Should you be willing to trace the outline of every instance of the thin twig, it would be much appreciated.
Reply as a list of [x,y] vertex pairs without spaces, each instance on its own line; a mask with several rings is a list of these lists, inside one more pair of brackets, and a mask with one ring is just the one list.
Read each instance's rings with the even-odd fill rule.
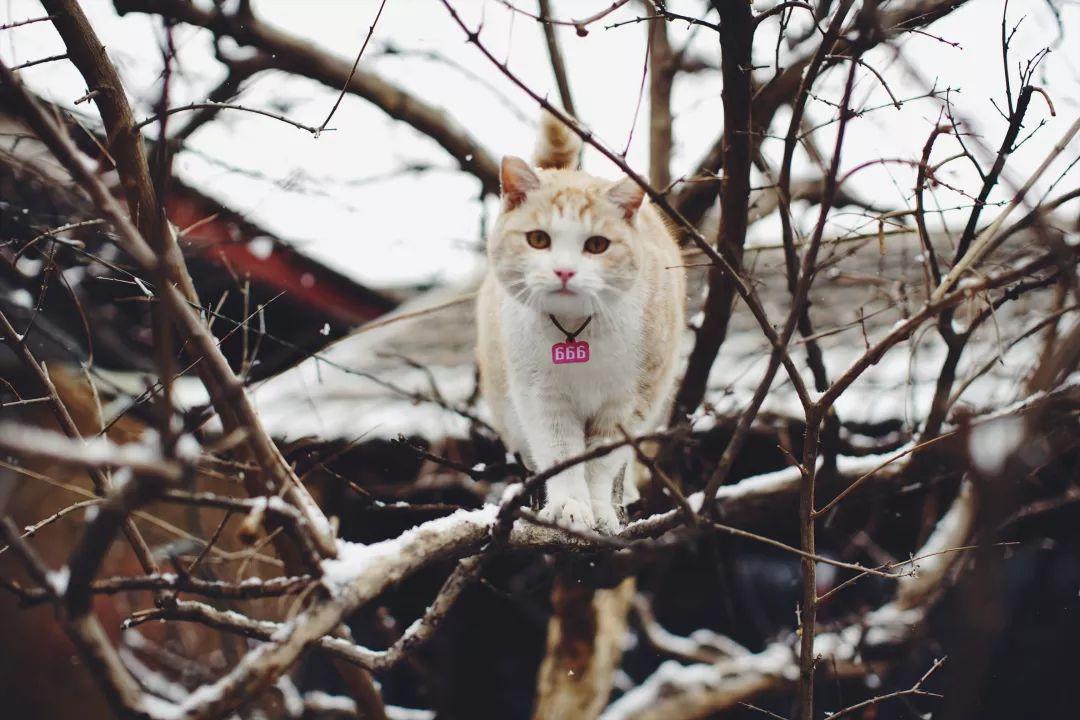
[[47,16],[33,18],[20,21],[17,21],[6,24],[0,25],[0,31],[6,30],[34,23],[46,21],[51,21],[53,18],[52,14]]
[[579,36],[583,36],[588,33],[587,26],[605,17],[626,4],[630,0],[613,0],[608,7],[581,19],[562,20],[543,15],[534,14],[519,8],[507,0],[498,0],[498,2],[513,12],[520,14],[547,25],[560,25],[574,27]]
[[860,476],[823,507],[813,513],[814,517],[819,517],[827,513],[854,491],[866,480],[872,477],[897,460],[921,450],[938,442],[956,435],[958,431],[953,431],[948,433],[942,434],[906,449],[892,456],[873,469]]
[[380,4],[374,19],[369,27],[368,32],[363,42],[341,91],[326,118],[323,122],[314,132],[315,137],[319,137],[322,131],[326,130],[331,119],[341,103],[354,76],[357,68],[367,46],[372,37],[387,1],[388,0],[382,0]]
[[944,657],[935,661],[932,666],[911,688],[877,696],[827,715],[824,720],[837,720],[842,717],[853,714],[858,711],[891,699],[910,696],[942,698],[943,696],[939,694],[922,690],[922,686],[929,677],[941,667],[947,658]]
[[60,54],[46,57],[22,63],[11,67],[9,71],[16,72],[31,67],[51,62],[67,59],[69,54],[65,53],[62,53]]
[[206,109],[213,109],[217,110],[228,109],[242,111],[257,114],[277,120],[303,130],[317,137],[324,128],[316,128],[296,121],[277,113],[255,108],[251,108],[238,104],[222,102],[194,102],[186,105],[169,108],[148,117],[138,122],[132,127],[135,131],[159,121],[163,117],[182,112]]

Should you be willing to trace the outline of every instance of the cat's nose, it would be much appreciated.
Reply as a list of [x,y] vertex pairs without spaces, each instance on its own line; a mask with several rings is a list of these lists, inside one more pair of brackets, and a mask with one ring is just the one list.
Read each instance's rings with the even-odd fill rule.
[[575,271],[568,269],[561,269],[557,268],[553,271],[560,279],[564,288],[568,285],[569,280],[576,274]]

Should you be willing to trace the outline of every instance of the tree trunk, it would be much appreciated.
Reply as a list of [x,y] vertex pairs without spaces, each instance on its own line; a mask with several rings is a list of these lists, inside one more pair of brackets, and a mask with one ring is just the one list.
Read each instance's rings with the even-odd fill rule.
[[620,663],[628,612],[636,585],[634,577],[627,578],[613,589],[594,589],[577,580],[560,574],[556,579],[552,592],[553,613],[549,622],[546,654],[539,671],[536,707],[533,716],[534,720],[557,720],[571,718],[578,720],[592,720],[598,717],[608,701],[615,673]]

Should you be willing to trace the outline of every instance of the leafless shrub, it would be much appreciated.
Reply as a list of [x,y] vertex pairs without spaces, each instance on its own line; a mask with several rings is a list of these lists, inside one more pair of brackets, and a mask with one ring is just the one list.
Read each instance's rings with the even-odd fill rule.
[[[960,577],[960,596],[975,599],[1007,547],[1010,524],[1076,501],[1076,480],[1035,482],[1055,462],[1075,462],[1078,335],[1075,212],[1080,189],[1058,190],[1073,166],[1080,120],[1072,121],[1030,177],[1012,177],[1008,159],[1042,115],[1056,113],[1052,89],[1035,84],[1040,58],[1010,58],[1011,25],[1001,22],[1005,89],[996,148],[956,113],[947,90],[926,85],[936,118],[920,153],[846,161],[849,128],[876,110],[856,94],[857,80],[882,84],[894,111],[915,113],[868,56],[884,47],[916,77],[921,69],[899,41],[913,33],[932,35],[934,23],[966,4],[952,0],[779,2],[762,9],[720,0],[683,15],[662,2],[615,2],[572,17],[542,1],[538,11],[502,2],[530,30],[543,31],[561,103],[519,77],[454,1],[433,2],[421,12],[442,13],[507,86],[558,117],[591,147],[640,184],[681,235],[688,266],[702,268],[693,341],[668,428],[647,437],[629,437],[535,472],[514,463],[480,466],[449,457],[449,447],[411,447],[423,469],[387,490],[384,500],[453,487],[479,501],[472,506],[411,502],[411,508],[440,516],[370,544],[344,542],[306,484],[307,475],[275,442],[250,396],[249,322],[262,308],[231,320],[198,294],[165,207],[171,154],[200,126],[236,110],[262,114],[320,136],[347,94],[360,97],[434,140],[490,193],[498,193],[494,155],[449,116],[364,66],[364,54],[386,3],[382,2],[352,64],[263,22],[246,2],[208,6],[177,0],[115,0],[118,11],[153,14],[167,28],[160,101],[154,115],[137,120],[101,39],[74,0],[42,0],[46,16],[0,27],[51,21],[68,52],[0,70],[0,98],[30,139],[42,144],[80,190],[95,215],[24,239],[0,237],[13,264],[24,252],[55,266],[57,248],[86,249],[61,233],[104,227],[151,306],[155,383],[143,395],[155,418],[134,442],[106,430],[94,378],[71,380],[39,361],[28,340],[47,295],[45,285],[24,328],[0,311],[0,335],[20,369],[18,381],[4,381],[5,412],[46,408],[52,420],[25,412],[0,423],[6,473],[91,478],[93,491],[23,528],[6,518],[0,530],[25,579],[2,584],[24,606],[47,604],[110,705],[123,718],[246,718],[255,706],[290,717],[396,717],[384,704],[372,676],[413,663],[465,591],[508,554],[559,566],[535,706],[537,717],[697,718],[733,709],[778,717],[754,702],[785,697],[794,718],[821,718],[820,681],[877,678],[919,640],[930,615]],[[731,536],[799,559],[801,591],[793,628],[755,652],[703,628],[684,638],[663,628],[633,579],[675,554]],[[573,77],[560,44],[605,26],[648,33],[650,171],[643,174],[573,114]],[[653,483],[637,519],[610,538],[545,524],[527,509],[530,493],[558,471],[630,444]],[[676,45],[667,30],[682,23],[716,39],[723,101],[722,133],[691,176],[672,179],[672,83],[707,66]],[[930,334],[943,344],[926,412],[897,431],[859,434],[836,406],[859,392],[878,363],[901,362]],[[818,535],[855,497],[893,498],[925,494],[924,522],[905,559],[820,551]],[[454,566],[420,618],[381,651],[354,640],[345,621],[415,574],[448,561]],[[120,179],[116,188],[86,159],[85,134],[26,89],[18,70],[63,59],[76,67],[101,117],[102,137],[90,151]],[[214,35],[229,74],[207,102],[170,105],[171,27],[202,27]],[[268,69],[310,78],[341,93],[319,126],[231,100],[241,82]],[[883,263],[894,234],[915,235],[914,280],[841,276],[878,294],[873,302],[832,309],[815,294],[844,260],[879,245]],[[888,701],[917,699],[962,714],[982,670],[970,657],[955,672],[942,657],[912,684],[871,694],[824,717],[854,716]],[[725,408],[709,396],[716,361],[736,332],[753,339],[752,392]],[[1011,374],[1017,401],[961,405],[961,396],[1019,343],[1042,343],[1032,367]],[[428,384],[421,392],[357,370],[389,392],[460,415],[478,437],[492,434],[471,406],[441,393],[438,376],[421,362],[402,357]],[[630,616],[643,639],[672,659],[610,701]],[[914,181],[899,207],[859,198],[854,179],[865,168],[893,164]],[[888,599],[822,625],[823,607],[871,576],[892,584]],[[311,649],[334,663],[348,697],[298,689],[300,660]],[[154,601],[124,618],[127,640],[116,642],[93,600],[138,591]],[[139,528],[171,507],[193,546],[176,553],[149,542]],[[185,657],[151,643],[137,629],[153,620],[199,627]],[[950,245],[926,196],[942,187],[968,200],[964,221]],[[35,534],[72,518],[84,518],[61,563],[43,559]],[[197,374],[211,403],[194,421],[176,403],[172,384],[188,371]],[[735,469],[761,441],[780,448],[788,467],[748,477]],[[140,565],[138,572],[102,573],[121,534]],[[752,225],[775,212],[781,236],[773,248],[747,243]],[[833,235],[840,207],[858,207],[871,231]],[[953,162],[974,165],[978,181],[962,185],[942,168]],[[782,253],[781,271],[764,278],[756,259],[768,249]],[[228,360],[221,344],[238,331],[246,344],[240,366]],[[763,409],[780,387],[793,398],[791,415]],[[993,328],[995,354],[973,361],[971,347]],[[826,75],[843,78],[838,100],[817,94]],[[949,672],[955,696],[925,689],[939,674]],[[816,126],[806,110],[813,103],[831,108],[832,118]],[[213,669],[199,659],[224,648],[233,661]],[[816,178],[795,178],[800,157],[819,169]],[[868,318],[889,311],[899,320],[867,329]],[[255,52],[230,59],[225,39]],[[829,355],[840,333],[855,350]],[[148,146],[141,131],[151,125],[164,140]],[[780,66],[781,42],[800,53]],[[415,313],[428,315],[462,304],[455,300]],[[380,492],[345,480],[375,503]],[[206,576],[212,562],[237,573]],[[217,433],[201,427],[211,414],[220,422]],[[795,205],[807,205],[812,221],[804,223]],[[409,322],[408,312],[377,323]],[[1005,204],[988,202],[1005,187]]]

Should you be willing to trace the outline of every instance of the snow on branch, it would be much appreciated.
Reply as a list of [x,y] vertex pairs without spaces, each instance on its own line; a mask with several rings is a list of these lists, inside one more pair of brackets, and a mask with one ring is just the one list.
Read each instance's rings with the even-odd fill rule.
[[[770,644],[761,652],[723,657],[712,662],[683,665],[673,660],[665,662],[653,675],[608,706],[601,716],[601,720],[679,720],[702,717],[735,707],[762,693],[790,685],[798,680],[800,672],[798,653],[789,638]],[[965,481],[947,513],[942,517],[931,536],[919,551],[918,572],[900,579],[895,599],[867,614],[856,623],[834,632],[818,633],[814,640],[814,660],[823,667],[851,677],[866,670],[861,655],[882,646],[897,647],[917,631],[946,585],[945,575],[963,561],[963,553],[949,550],[965,546],[974,526],[975,494],[972,482]],[[702,651],[683,649],[683,655],[691,655]],[[680,644],[695,644],[688,639],[680,639]]]
[[[917,77],[898,37],[920,32],[964,3],[924,0],[892,4],[780,2],[756,15],[748,3],[716,3],[696,14],[677,14],[660,2],[643,2],[645,17],[624,17],[637,4],[616,0],[578,20],[501,2],[502,9],[543,33],[565,112],[519,74],[483,25],[465,21],[464,3],[442,0],[438,15],[496,79],[556,118],[643,190],[706,273],[692,302],[701,308],[668,428],[595,446],[543,469],[504,457],[481,407],[444,399],[427,364],[401,357],[431,383],[431,398],[364,369],[348,372],[412,402],[427,401],[466,420],[501,457],[481,466],[460,447],[410,444],[419,479],[390,469],[386,495],[330,468],[361,441],[314,461],[273,438],[250,394],[248,338],[270,336],[244,321],[220,313],[225,298],[200,299],[166,209],[171,142],[144,145],[141,128],[158,123],[161,138],[182,141],[224,109],[265,115],[320,136],[348,93],[361,97],[434,141],[478,181],[482,195],[499,193],[496,156],[438,106],[365,67],[361,61],[387,1],[382,1],[351,63],[258,17],[248,1],[211,6],[176,0],[114,0],[119,13],[142,12],[164,22],[159,103],[137,122],[119,73],[79,2],[41,0],[48,16],[1,25],[4,32],[50,20],[66,52],[22,65],[70,59],[102,119],[102,137],[84,132],[97,157],[90,162],[59,117],[33,95],[13,68],[0,63],[5,111],[53,154],[92,219],[60,225],[50,214],[51,233],[106,225],[105,253],[81,239],[59,240],[38,228],[12,258],[15,275],[38,255],[45,270],[38,302],[20,287],[12,302],[30,315],[0,312],[0,334],[22,376],[0,382],[15,395],[0,426],[3,467],[81,498],[35,514],[36,524],[0,523],[5,552],[22,564],[23,579],[0,584],[24,605],[48,605],[116,714],[150,720],[229,718],[271,690],[291,716],[427,718],[432,712],[386,706],[372,673],[410,671],[473,583],[508,556],[555,567],[556,582],[581,593],[554,613],[539,707],[599,655],[613,674],[620,656],[600,641],[593,600],[615,582],[625,600],[609,624],[621,638],[636,573],[660,557],[728,536],[799,565],[798,629],[770,635],[759,653],[705,627],[681,636],[663,627],[642,594],[635,605],[642,637],[671,659],[608,704],[612,683],[593,672],[590,718],[672,720],[716,714],[767,692],[792,695],[799,720],[822,716],[814,698],[815,672],[862,680],[871,670],[870,655],[892,663],[910,644],[973,550],[999,546],[982,508],[998,479],[1032,477],[1076,445],[1056,435],[1075,430],[1080,334],[1075,318],[1077,244],[1056,211],[1079,197],[1074,189],[1047,199],[1076,163],[1048,182],[1080,128],[1074,121],[984,229],[979,217],[1001,191],[1037,94],[1055,111],[1048,90],[1031,84],[1043,52],[1021,65],[1015,102],[1004,16],[1005,130],[1000,147],[968,149],[981,139],[936,85],[912,98],[943,102],[920,153],[856,158],[846,138],[871,107],[858,87],[889,96],[885,112],[901,111],[908,101],[869,53],[886,46]],[[71,368],[41,362],[31,341],[43,332],[49,273],[65,281],[56,248],[131,277],[148,307],[155,382],[143,415],[120,428],[103,423],[92,361],[82,367],[91,400],[61,382]],[[569,88],[574,76],[557,32],[588,33],[611,15],[610,30],[646,23],[653,167],[646,173],[576,116]],[[565,470],[630,448],[654,487],[637,518],[612,535],[554,524],[525,509],[532,495]],[[694,49],[673,44],[683,24],[719,45],[723,133],[692,175],[672,181],[672,88]],[[834,555],[818,539],[831,520],[864,497],[891,499],[914,491],[952,500],[946,512],[926,503],[921,547],[905,559]],[[157,663],[144,661],[153,643],[113,642],[99,600],[120,594],[153,604],[126,613],[125,628],[173,621],[233,652],[221,668],[195,671],[161,648]],[[308,78],[338,93],[320,127],[233,102],[244,81],[267,69]],[[171,101],[178,23],[204,30],[229,74],[206,102]],[[348,623],[382,604],[395,587],[436,573],[446,576],[416,620],[377,642],[356,641]],[[877,403],[870,370],[887,356],[923,379],[904,385],[901,411],[875,429],[846,415],[845,402]],[[373,521],[360,544],[337,537],[353,501],[316,503],[318,470],[371,511],[412,513],[388,531]],[[819,629],[818,607],[868,575],[890,582],[891,601]],[[1011,397],[966,408],[961,398],[1021,340],[1041,345],[1024,368],[1008,367]],[[843,282],[870,286],[885,306],[833,322],[821,280],[835,270]],[[971,203],[959,242],[945,246],[927,227],[929,197],[943,188]],[[884,165],[913,175],[897,206],[863,200],[848,179]],[[422,492],[433,464],[440,473],[473,480],[470,509],[442,496],[423,505],[385,501]],[[728,351],[738,343],[754,355],[748,392],[726,390],[728,410],[713,403]],[[348,696],[303,688],[298,669],[307,650],[332,662]],[[906,235],[916,244],[915,283],[885,273],[886,239]],[[81,533],[57,554],[38,551],[36,533],[63,518],[82,518]],[[877,239],[878,274],[844,276],[839,264]],[[913,685],[832,712],[836,719],[894,697],[920,697],[939,660]],[[753,224],[769,215],[779,220],[778,243],[757,246],[747,238]],[[410,332],[409,320],[463,303],[460,299],[367,325]],[[176,386],[196,374],[209,404],[183,409]],[[1076,501],[1070,486],[1015,513],[1019,518]],[[967,364],[976,334],[994,328],[989,357],[973,372]],[[1021,333],[1001,333],[1014,304],[1041,315]],[[122,535],[142,568],[116,570],[107,558]],[[836,235],[849,206],[879,232]],[[765,281],[748,254],[775,250],[776,275]],[[971,189],[951,173],[953,161],[970,162],[979,177]],[[222,349],[234,332],[245,345],[239,371]],[[191,111],[193,120],[173,136],[165,132],[170,116]],[[849,579],[820,592],[819,573],[836,569]],[[763,409],[778,390],[790,398],[782,413]],[[222,56],[232,44],[254,51],[241,61]],[[806,160],[816,166],[812,181],[792,178]],[[844,332],[847,346],[829,353],[829,337]],[[72,290],[81,324],[90,337],[89,317]],[[835,98],[822,90],[824,76],[836,76]],[[222,337],[212,331],[219,316],[232,325]],[[276,569],[251,568],[272,553]],[[938,340],[928,362],[914,356]],[[868,331],[867,319],[896,315]],[[804,228],[795,203],[809,205]],[[454,370],[471,380],[472,362]]]

